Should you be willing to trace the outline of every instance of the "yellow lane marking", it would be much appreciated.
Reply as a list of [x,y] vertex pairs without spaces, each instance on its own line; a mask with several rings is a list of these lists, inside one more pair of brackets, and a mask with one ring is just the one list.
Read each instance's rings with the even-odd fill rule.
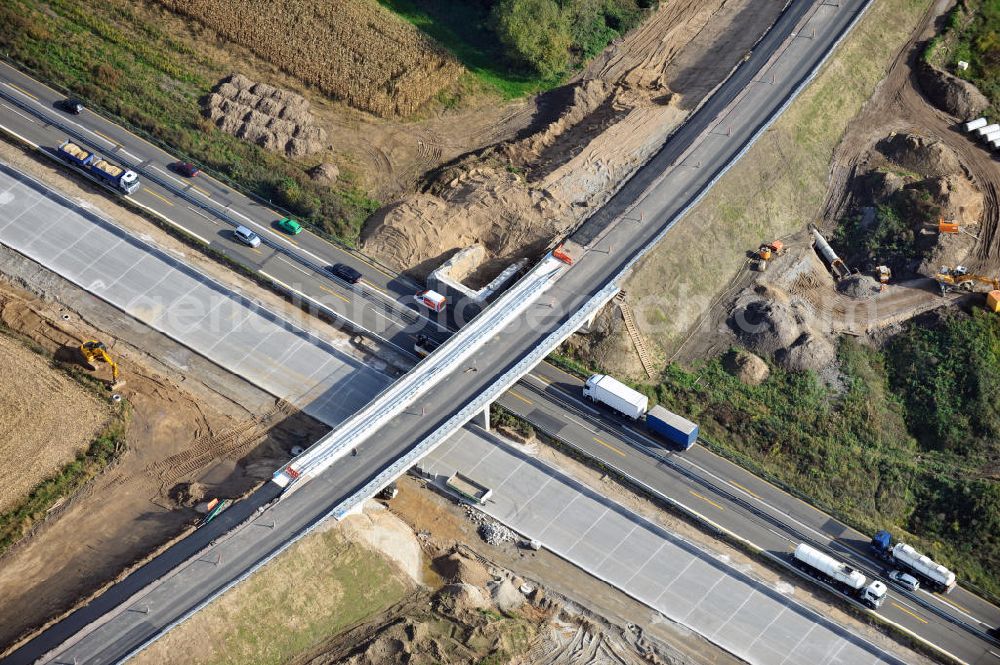
[[724,510],[723,506],[708,498],[692,490],[689,490],[690,494],[705,501],[716,508],[720,510]]
[[296,246],[298,246],[298,242],[290,238],[284,238],[286,241]]
[[191,183],[191,188],[197,191],[205,196],[210,198],[211,194],[208,192],[192,184]]
[[117,145],[117,142],[113,139],[109,137],[101,132],[96,130],[90,130],[95,134],[116,145]]
[[147,193],[159,199],[165,203],[172,206],[174,205],[173,203],[162,196],[151,190],[147,189]]
[[508,393],[514,397],[531,406],[532,402],[520,394],[513,390],[508,390]]
[[924,624],[928,624],[928,621],[906,608],[900,605],[895,602],[892,602],[892,605],[901,611],[906,613]]
[[36,100],[38,99],[35,95],[12,83],[8,83],[6,84],[31,98]]
[[735,481],[729,480],[730,484],[740,489],[751,496],[758,499],[762,499],[763,498],[752,491]]
[[383,289],[377,286],[366,280],[360,280],[364,285],[377,291],[385,295],[389,295]]
[[624,453],[615,447],[600,439],[594,436],[594,441],[599,444],[609,449],[619,455],[624,457],[626,453]]
[[320,289],[321,289],[339,298],[346,303],[350,301],[342,295],[322,285],[318,285]]
[[547,385],[551,385],[551,381],[548,379],[542,376],[532,373],[531,376],[538,380]]
[[951,601],[947,600],[939,595],[938,596],[938,600],[959,610],[967,614],[971,614],[971,612],[965,608],[958,604]]

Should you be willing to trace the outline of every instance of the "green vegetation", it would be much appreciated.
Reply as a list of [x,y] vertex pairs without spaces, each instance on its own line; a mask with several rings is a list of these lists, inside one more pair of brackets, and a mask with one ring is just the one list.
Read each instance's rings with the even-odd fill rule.
[[[943,32],[929,41],[923,55],[925,61],[947,70],[974,83],[989,99],[994,110],[1000,108],[1000,4],[995,0],[965,0],[958,3],[949,14]],[[958,61],[969,62],[969,70],[957,70]]]
[[173,153],[199,163],[257,195],[287,209],[323,235],[350,243],[356,240],[362,223],[379,205],[345,177],[346,183],[337,191],[313,183],[306,174],[304,166],[217,130],[200,112],[199,101],[232,67],[199,50],[196,43],[171,34],[154,19],[153,8],[142,9],[121,0],[90,4],[77,0],[13,0],[0,4],[0,23],[9,27],[0,32],[0,47],[14,60],[30,68],[37,77],[84,99],[86,103],[166,146]]
[[[1000,451],[1000,407],[995,398],[1000,388],[1000,317],[981,310],[970,316],[960,314],[937,320],[913,322],[880,352],[847,338],[837,352],[844,385],[828,387],[814,373],[795,373],[771,366],[771,377],[760,386],[748,386],[726,372],[719,357],[691,369],[668,365],[659,385],[637,386],[653,399],[701,424],[703,434],[714,450],[835,514],[865,533],[887,528],[955,569],[960,578],[1000,595],[1000,485],[997,474]],[[569,358],[559,364],[577,372],[590,370]]]
[[653,2],[648,0],[484,0],[456,3],[445,0],[379,0],[386,6],[422,30],[450,51],[482,82],[509,99],[551,88],[559,84],[567,73],[597,54],[614,39],[637,26]]
[[875,206],[874,217],[866,222],[861,215],[843,220],[836,228],[833,239],[836,246],[843,248],[844,257],[850,265],[869,267],[882,264],[888,265],[897,276],[908,273],[913,257],[923,257],[934,245],[934,236],[920,235],[919,230],[928,224],[936,223],[942,212],[922,182],[895,192],[889,199]]

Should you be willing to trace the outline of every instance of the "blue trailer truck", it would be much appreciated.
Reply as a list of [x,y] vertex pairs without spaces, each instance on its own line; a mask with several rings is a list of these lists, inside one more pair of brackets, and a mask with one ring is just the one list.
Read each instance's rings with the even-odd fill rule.
[[698,425],[672,412],[657,404],[646,413],[645,424],[649,431],[671,443],[678,445],[684,450],[688,449],[697,441],[699,430]]
[[131,194],[138,190],[141,185],[136,172],[120,167],[94,152],[87,150],[68,140],[59,146],[58,153],[63,160],[87,172],[100,181],[126,194]]

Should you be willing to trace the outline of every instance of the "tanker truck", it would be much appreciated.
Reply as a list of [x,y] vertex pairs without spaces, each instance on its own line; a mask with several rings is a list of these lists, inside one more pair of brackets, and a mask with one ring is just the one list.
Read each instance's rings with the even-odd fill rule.
[[956,577],[954,573],[944,566],[915,550],[912,546],[902,543],[897,543],[893,546],[891,535],[888,531],[883,530],[876,533],[870,544],[871,549],[875,555],[899,569],[909,572],[930,587],[940,592],[949,593],[956,585]]
[[888,587],[877,579],[866,585],[867,577],[862,573],[818,550],[805,543],[800,543],[793,552],[793,560],[797,567],[851,596],[873,609],[880,608],[886,597]]
[[138,190],[140,186],[138,175],[133,171],[121,167],[109,161],[98,154],[67,140],[60,145],[57,152],[64,161],[87,172],[100,182],[127,194],[131,194]]

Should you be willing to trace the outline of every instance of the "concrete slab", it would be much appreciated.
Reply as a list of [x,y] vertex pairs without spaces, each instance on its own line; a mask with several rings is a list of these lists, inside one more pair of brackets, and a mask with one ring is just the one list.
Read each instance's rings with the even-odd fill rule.
[[86,207],[69,200],[6,167],[0,165],[0,242],[28,257],[270,393],[285,400],[333,427],[357,410],[390,383],[390,378],[338,348],[337,344],[304,331],[140,239],[130,236]]
[[661,612],[666,617],[692,629],[752,664],[767,665],[846,663],[901,663],[898,659],[844,628],[689,542],[600,495],[519,449],[480,431],[466,428],[423,460],[423,469],[442,478],[459,470],[493,490],[493,496],[482,509],[527,537],[540,540],[545,547]]

